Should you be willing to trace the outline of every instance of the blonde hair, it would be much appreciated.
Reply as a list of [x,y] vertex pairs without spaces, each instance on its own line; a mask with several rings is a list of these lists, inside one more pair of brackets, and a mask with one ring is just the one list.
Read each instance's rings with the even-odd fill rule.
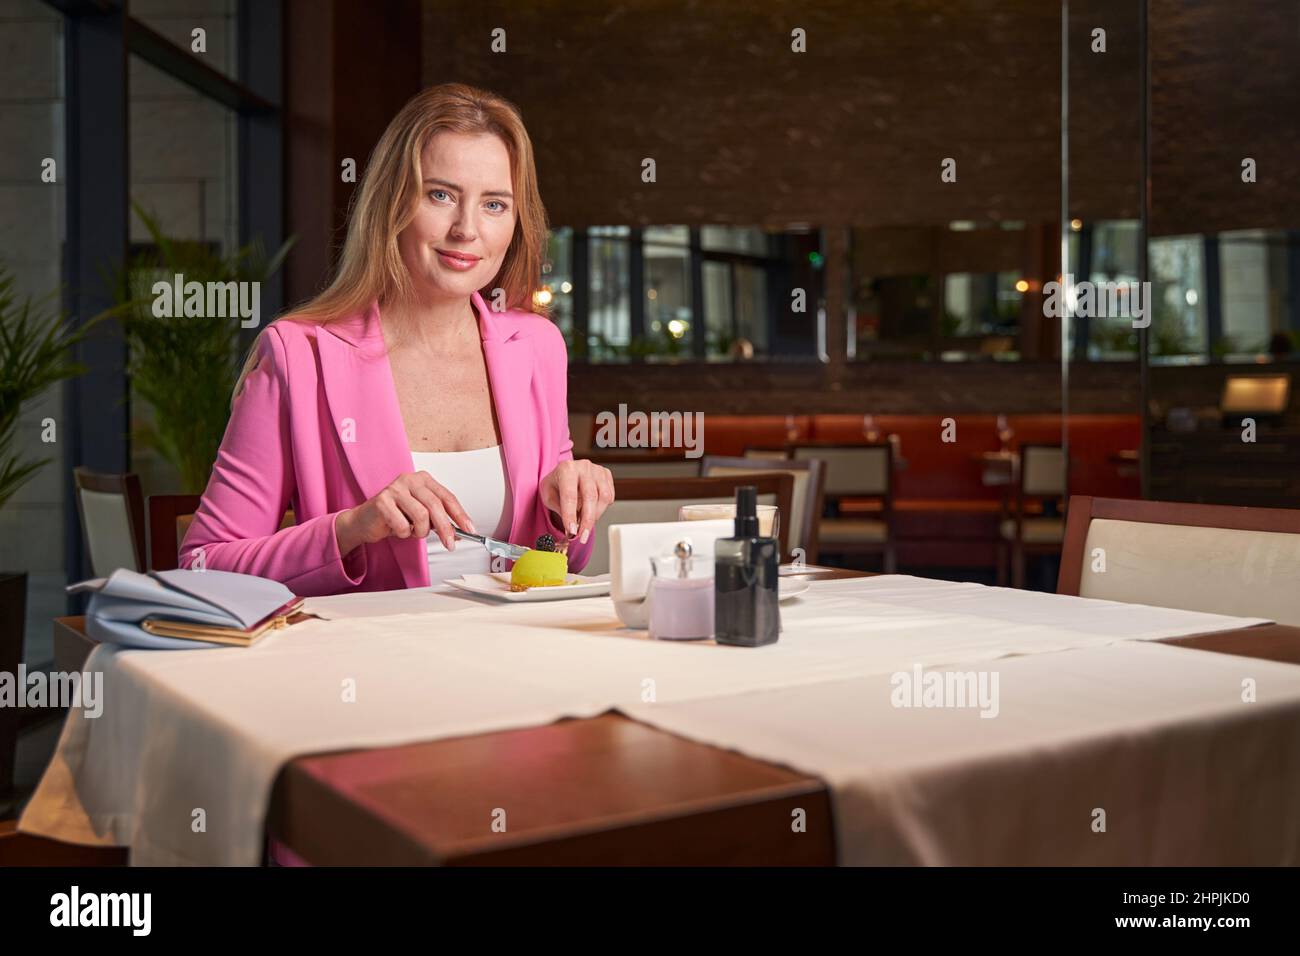
[[[432,136],[441,131],[500,136],[508,151],[517,213],[515,231],[498,273],[483,289],[502,289],[506,308],[547,314],[545,307],[534,304],[532,293],[541,269],[548,233],[547,217],[540,195],[532,145],[518,109],[503,97],[465,84],[449,83],[425,89],[408,101],[391,121],[372,152],[350,210],[346,237],[335,276],[325,290],[284,314],[282,318],[326,323],[354,315],[376,300],[382,303],[408,301],[413,293],[412,282],[398,249],[397,236],[412,221],[422,190],[421,154]],[[265,327],[251,346],[232,394],[232,405],[247,375],[257,366],[258,344]]]

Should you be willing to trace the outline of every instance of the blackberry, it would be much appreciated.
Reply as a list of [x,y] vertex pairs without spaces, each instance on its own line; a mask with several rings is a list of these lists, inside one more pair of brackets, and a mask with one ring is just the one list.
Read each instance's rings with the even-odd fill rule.
[[537,538],[533,549],[540,551],[553,552],[556,550],[555,540],[552,535],[548,533],[544,533]]

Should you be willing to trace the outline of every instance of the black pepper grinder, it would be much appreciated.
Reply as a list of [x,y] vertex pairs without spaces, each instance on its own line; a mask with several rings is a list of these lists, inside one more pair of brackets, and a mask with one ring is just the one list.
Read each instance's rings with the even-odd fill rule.
[[757,513],[757,489],[753,486],[737,487],[734,537],[719,539],[715,546],[715,641],[720,644],[754,647],[777,642],[780,629],[778,559],[779,550],[776,538],[760,537]]

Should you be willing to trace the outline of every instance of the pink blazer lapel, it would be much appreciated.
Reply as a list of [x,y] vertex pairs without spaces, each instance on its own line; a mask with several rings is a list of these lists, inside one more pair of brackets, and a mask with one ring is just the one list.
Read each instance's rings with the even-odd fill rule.
[[[331,419],[360,496],[358,504],[375,496],[401,474],[415,470],[385,349],[377,304],[354,316],[325,324],[317,338],[324,389]],[[404,588],[429,586],[429,577],[423,539],[388,538],[385,543],[391,548],[399,567]]]
[[400,474],[414,469],[383,338],[377,305],[373,305],[355,317],[325,324],[322,329],[329,334],[317,336],[324,387],[334,426],[350,468],[364,500],[369,500]]
[[510,329],[486,305],[479,293],[475,292],[472,299],[480,317],[480,331],[494,407],[501,435],[504,457],[512,493],[513,511],[511,529],[512,538],[517,529],[530,527],[530,512],[534,505],[540,460],[539,430],[531,387],[535,361],[530,337],[519,335],[518,329]]
[[[414,470],[379,318],[378,304],[374,303],[358,315],[323,325],[324,334],[317,336],[324,390],[333,424],[363,501],[372,498],[400,474]],[[479,315],[480,334],[512,492],[513,507],[512,530],[528,526],[536,492],[539,464],[538,425],[530,391],[534,365],[531,341],[498,319],[476,291],[471,299]],[[424,587],[430,584],[423,540],[389,538],[407,587]]]

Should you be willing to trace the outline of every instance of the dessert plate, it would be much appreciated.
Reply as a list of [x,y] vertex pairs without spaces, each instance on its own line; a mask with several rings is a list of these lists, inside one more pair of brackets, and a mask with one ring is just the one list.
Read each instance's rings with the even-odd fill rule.
[[530,588],[524,591],[510,591],[510,571],[488,574],[471,574],[453,579],[446,579],[445,583],[465,591],[508,602],[530,602],[559,600],[607,595],[610,591],[609,575],[587,576],[576,574],[567,575],[566,584]]
[[783,602],[803,593],[810,589],[811,584],[809,581],[796,578],[780,578],[778,582],[779,588],[778,600]]
[[[500,572],[491,574],[473,574],[454,579],[446,579],[445,583],[461,590],[508,602],[526,602],[549,601],[608,595],[610,591],[609,575],[589,576],[571,574],[567,576],[568,583],[561,585],[529,588],[525,591],[510,591],[510,572]],[[780,579],[779,584],[779,600],[783,602],[806,592],[810,587],[810,582],[793,579]]]

